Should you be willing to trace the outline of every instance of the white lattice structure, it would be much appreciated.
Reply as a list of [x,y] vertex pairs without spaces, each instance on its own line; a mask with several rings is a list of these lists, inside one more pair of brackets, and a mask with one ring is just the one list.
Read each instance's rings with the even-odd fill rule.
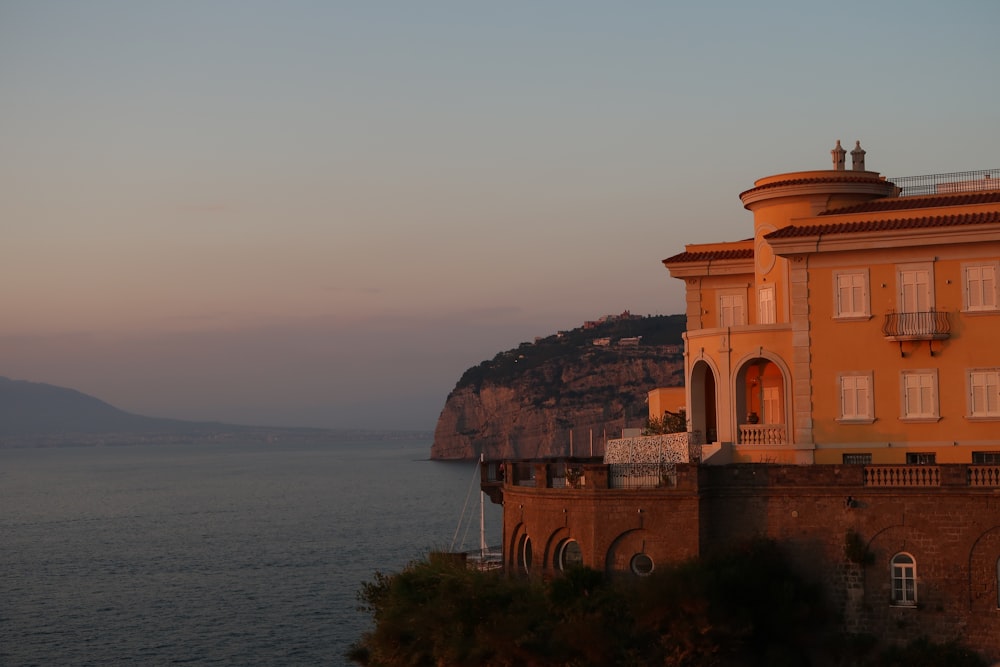
[[669,434],[642,436],[617,439],[607,441],[604,459],[605,464],[635,464],[639,463],[668,464],[695,462],[700,461],[700,438],[697,432],[681,432]]
[[676,464],[698,461],[700,457],[700,439],[696,433],[683,433],[678,433],[624,438],[608,441],[603,462],[609,465],[609,483],[612,488],[651,488],[675,486],[676,481]]

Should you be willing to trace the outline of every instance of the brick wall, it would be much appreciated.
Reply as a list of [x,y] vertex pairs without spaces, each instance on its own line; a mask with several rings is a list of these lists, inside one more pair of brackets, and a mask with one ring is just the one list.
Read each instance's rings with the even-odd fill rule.
[[[544,575],[559,571],[555,558],[561,540],[572,539],[580,545],[586,566],[627,572],[634,554],[647,554],[656,565],[681,560],[751,537],[769,536],[782,544],[803,575],[824,585],[848,632],[869,632],[892,641],[906,641],[924,635],[936,641],[961,640],[994,661],[1000,660],[1000,614],[997,585],[1000,550],[1000,489],[967,487],[965,466],[940,466],[940,486],[912,488],[880,488],[865,485],[864,467],[827,465],[797,466],[748,464],[724,466],[678,465],[678,482],[675,488],[635,490],[504,487],[505,544],[509,568],[524,568],[517,547],[526,535],[532,543],[531,572]],[[917,606],[895,607],[890,603],[890,558],[902,551],[912,555],[916,562]],[[844,552],[848,530],[856,533],[872,561],[864,564],[850,561]]]

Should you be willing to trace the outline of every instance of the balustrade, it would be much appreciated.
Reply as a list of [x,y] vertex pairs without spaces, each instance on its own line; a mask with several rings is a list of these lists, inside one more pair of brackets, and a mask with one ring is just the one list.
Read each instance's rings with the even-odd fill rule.
[[1000,465],[973,465],[968,468],[968,485],[972,487],[988,487],[995,488],[1000,487]]
[[880,487],[936,487],[941,485],[940,467],[936,466],[924,465],[878,465],[864,467],[864,480],[865,486]]
[[775,445],[786,444],[786,429],[784,424],[741,424],[739,427],[739,444],[752,445]]

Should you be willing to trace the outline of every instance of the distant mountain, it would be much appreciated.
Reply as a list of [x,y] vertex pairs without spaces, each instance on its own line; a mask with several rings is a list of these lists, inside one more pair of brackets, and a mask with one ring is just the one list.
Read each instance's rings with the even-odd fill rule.
[[222,428],[223,424],[213,424],[147,417],[126,412],[96,398],[71,389],[45,384],[0,377],[0,437],[64,434],[128,433],[185,433],[209,427]]
[[430,438],[430,433],[415,431],[382,431],[347,429],[290,428],[237,425],[214,422],[199,422],[141,416],[121,410],[101,400],[72,389],[45,384],[0,377],[0,447],[83,445],[118,445],[181,442],[197,443],[216,442],[325,442],[375,440],[391,440],[403,438]]

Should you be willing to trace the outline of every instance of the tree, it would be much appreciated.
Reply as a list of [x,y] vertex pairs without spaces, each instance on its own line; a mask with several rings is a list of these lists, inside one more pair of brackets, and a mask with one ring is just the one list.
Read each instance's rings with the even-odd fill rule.
[[665,411],[663,416],[659,418],[653,417],[648,418],[643,431],[643,435],[654,435],[687,432],[687,422],[685,409],[681,409],[679,412]]

